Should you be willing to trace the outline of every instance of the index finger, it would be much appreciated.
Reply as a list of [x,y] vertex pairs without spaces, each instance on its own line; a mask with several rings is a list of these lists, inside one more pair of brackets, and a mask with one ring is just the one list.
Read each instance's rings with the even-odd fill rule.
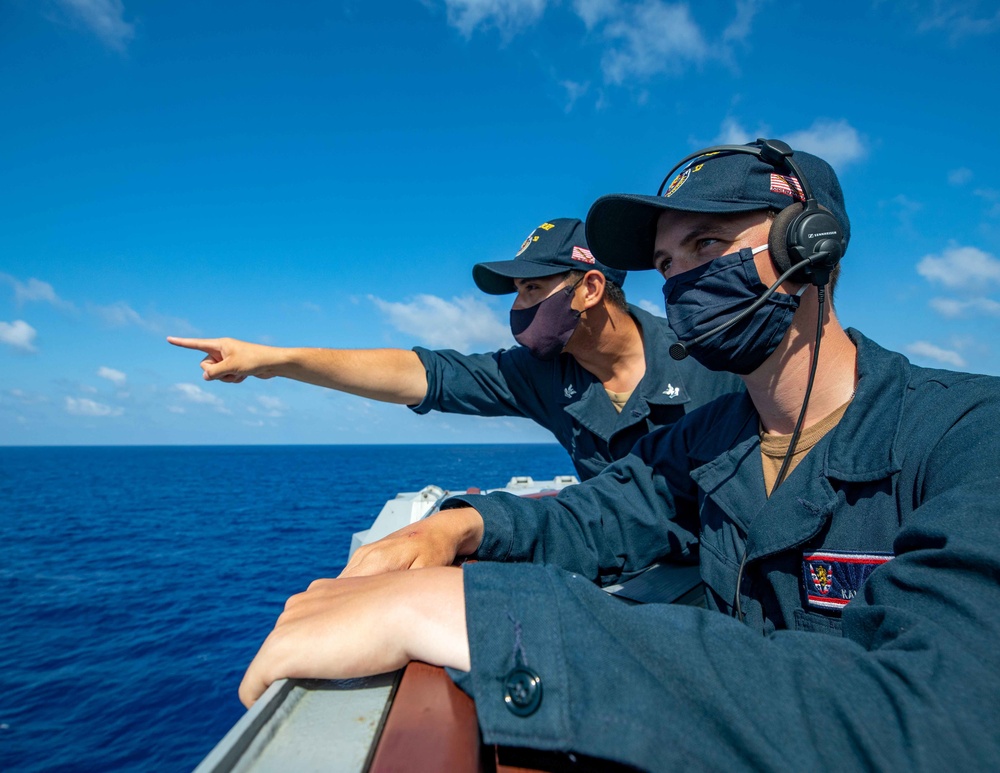
[[166,340],[171,344],[179,347],[198,350],[206,353],[210,350],[218,350],[219,339],[186,338],[182,337],[168,336]]

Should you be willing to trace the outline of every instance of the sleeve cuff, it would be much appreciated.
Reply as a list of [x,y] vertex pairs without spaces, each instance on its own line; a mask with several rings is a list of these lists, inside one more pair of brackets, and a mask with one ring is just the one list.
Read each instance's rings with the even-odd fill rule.
[[411,410],[420,415],[426,414],[435,409],[436,401],[435,395],[437,394],[435,370],[430,366],[430,359],[434,353],[422,347],[413,347],[412,351],[416,353],[422,364],[425,370],[427,379],[427,390],[422,401],[416,404],[406,406]]
[[[467,627],[472,667],[470,673],[449,669],[449,674],[460,688],[475,699],[478,718],[486,743],[554,750],[567,749],[571,731],[567,677],[562,630],[554,604],[556,596],[549,570],[542,566],[508,565],[493,563],[477,563],[464,566]],[[526,685],[524,679],[525,673],[538,679]]]
[[448,498],[442,504],[440,509],[444,510],[462,507],[471,507],[478,511],[483,518],[484,526],[483,538],[477,551],[470,557],[481,560],[500,561],[508,560],[513,545],[513,519],[509,511],[501,505],[493,495],[467,495]]

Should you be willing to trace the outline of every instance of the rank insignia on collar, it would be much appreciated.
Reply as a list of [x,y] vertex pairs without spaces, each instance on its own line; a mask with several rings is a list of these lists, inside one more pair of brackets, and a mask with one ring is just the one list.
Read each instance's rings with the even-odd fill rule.
[[893,554],[832,551],[803,553],[802,571],[805,593],[807,602],[810,607],[839,610],[848,604],[858,593],[873,571],[893,558]]

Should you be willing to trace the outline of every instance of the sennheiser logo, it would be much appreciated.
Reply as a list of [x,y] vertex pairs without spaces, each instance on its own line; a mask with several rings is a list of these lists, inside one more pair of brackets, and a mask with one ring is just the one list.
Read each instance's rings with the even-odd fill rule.
[[814,238],[826,236],[831,236],[839,234],[835,230],[830,232],[814,233],[810,233],[806,236],[809,238]]

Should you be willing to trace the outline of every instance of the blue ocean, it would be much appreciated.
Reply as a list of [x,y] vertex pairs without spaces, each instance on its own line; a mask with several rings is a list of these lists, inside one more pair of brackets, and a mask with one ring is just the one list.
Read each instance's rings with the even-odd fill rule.
[[514,474],[543,479],[574,472],[564,451],[557,445],[469,445],[459,446],[70,447],[0,449],[0,587],[4,592],[0,626],[0,771],[181,771],[193,769],[244,712],[235,692],[243,672],[290,595],[304,589],[314,578],[335,576],[346,562],[352,533],[367,528],[388,498],[432,484],[451,489],[502,487]]

